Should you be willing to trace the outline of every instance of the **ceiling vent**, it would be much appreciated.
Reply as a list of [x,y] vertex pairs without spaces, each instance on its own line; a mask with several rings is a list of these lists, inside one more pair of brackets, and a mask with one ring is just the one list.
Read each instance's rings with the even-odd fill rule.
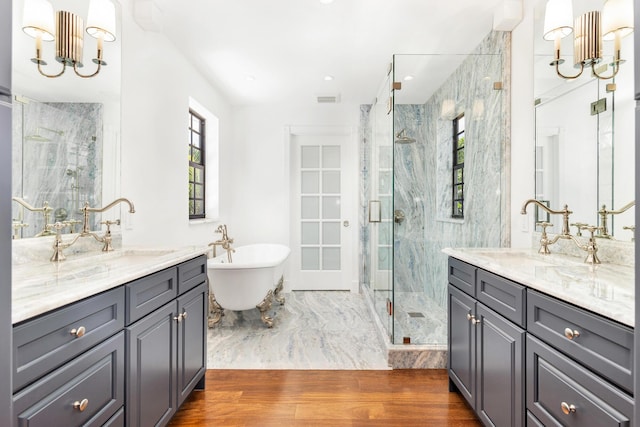
[[318,104],[324,104],[339,103],[340,101],[340,95],[319,95],[315,97]]

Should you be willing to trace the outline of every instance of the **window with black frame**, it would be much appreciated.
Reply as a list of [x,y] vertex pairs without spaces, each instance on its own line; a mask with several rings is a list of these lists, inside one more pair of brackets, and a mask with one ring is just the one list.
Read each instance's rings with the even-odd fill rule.
[[465,147],[465,126],[464,113],[453,120],[453,151],[452,174],[453,185],[452,204],[452,218],[464,218],[464,169]]
[[205,119],[192,110],[189,113],[189,209],[189,219],[196,219],[205,218],[205,172],[206,168],[205,161]]

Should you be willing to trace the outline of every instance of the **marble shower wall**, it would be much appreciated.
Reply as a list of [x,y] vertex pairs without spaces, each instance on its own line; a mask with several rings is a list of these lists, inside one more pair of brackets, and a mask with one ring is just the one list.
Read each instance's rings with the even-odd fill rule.
[[[446,247],[504,246],[509,244],[509,226],[506,211],[508,204],[510,112],[510,32],[491,32],[475,50],[423,105],[394,105],[394,129],[396,133],[405,127],[407,136],[417,139],[413,144],[394,144],[394,209],[403,209],[406,219],[404,223],[394,228],[394,291],[399,299],[401,292],[423,292],[441,306],[446,305],[447,271],[447,257],[440,250]],[[370,276],[369,230],[366,217],[371,175],[369,170],[370,152],[370,106],[362,106],[360,127],[361,207],[360,264],[367,275],[361,275],[361,283],[367,283]],[[466,113],[465,194],[465,219],[451,219],[451,192],[452,120],[459,113]],[[443,104],[455,106],[443,116]],[[500,82],[503,89],[494,89],[495,82]]]
[[[509,105],[510,93],[509,67],[510,61],[510,32],[491,32],[475,50],[427,102],[425,106],[427,144],[424,159],[428,177],[426,181],[425,224],[424,234],[427,275],[424,287],[425,293],[443,307],[446,303],[447,293],[447,256],[440,251],[446,247],[501,247],[509,242],[509,228],[507,211],[508,201],[510,113]],[[466,129],[465,133],[464,202],[464,220],[451,219],[452,177],[451,168],[453,151],[452,132],[452,119],[461,113],[465,114]],[[451,105],[451,99],[455,108],[443,114],[443,105]]]
[[[14,102],[13,139],[13,195],[22,197],[34,207],[42,207],[46,200],[53,209],[48,222],[78,220],[82,220],[82,215],[77,211],[87,200],[92,207],[101,206],[103,142],[103,105],[96,103],[43,103],[32,101],[26,103]],[[22,237],[31,237],[43,231],[44,222],[42,214],[30,212],[14,202],[12,208],[12,219],[20,219],[29,225],[22,232]],[[91,215],[91,229],[100,229],[100,215]],[[62,232],[71,232],[72,228],[68,227]],[[80,226],[76,225],[74,230],[79,232]]]

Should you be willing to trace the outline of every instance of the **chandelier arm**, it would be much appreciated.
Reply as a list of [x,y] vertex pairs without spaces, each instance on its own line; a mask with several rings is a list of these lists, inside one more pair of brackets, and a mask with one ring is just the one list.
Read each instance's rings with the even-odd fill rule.
[[37,67],[40,74],[48,78],[55,78],[59,77],[63,75],[66,69],[66,64],[64,63],[62,64],[63,66],[62,70],[57,74],[47,74],[43,71],[41,66],[43,62],[43,61],[38,58],[37,59]]
[[86,75],[81,74],[78,70],[77,63],[74,63],[74,70],[76,74],[77,75],[82,78],[90,78],[95,76],[100,72],[101,68],[101,62],[98,62],[97,65],[98,65],[96,70],[94,73]]
[[609,76],[599,75],[595,68],[595,64],[592,63],[592,71],[595,76],[599,79],[603,80],[607,80],[611,79],[616,76],[620,68],[620,60],[617,60],[612,63],[613,67],[613,71],[612,75]]
[[559,69],[559,64],[561,64],[557,61],[554,61],[551,65],[555,64],[556,73],[562,78],[569,80],[572,80],[577,78],[581,76],[584,70],[584,64],[580,64],[581,67],[579,73],[573,76],[569,76],[562,74],[560,70]]

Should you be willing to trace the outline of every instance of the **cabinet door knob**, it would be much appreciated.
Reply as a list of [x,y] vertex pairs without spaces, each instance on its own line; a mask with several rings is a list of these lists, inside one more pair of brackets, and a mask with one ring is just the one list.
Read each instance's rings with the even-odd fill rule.
[[467,321],[468,319],[472,324],[476,325],[482,321],[478,319],[473,315],[468,313],[466,317],[467,317]]
[[86,409],[89,403],[88,399],[85,398],[80,401],[75,401],[73,404],[73,408],[82,412]]
[[564,333],[564,334],[567,339],[572,340],[580,336],[580,332],[576,330],[573,330],[569,328],[565,328]]
[[576,408],[575,405],[566,403],[567,402],[561,402],[561,409],[564,414],[568,415],[576,412]]
[[179,314],[172,319],[176,320],[179,324],[181,322],[183,318],[183,314]]
[[86,328],[83,326],[78,327],[80,328],[75,328],[70,331],[70,334],[75,336],[78,338],[82,337],[86,332]]
[[182,316],[183,319],[186,319],[187,317],[187,312],[185,311],[183,311]]

